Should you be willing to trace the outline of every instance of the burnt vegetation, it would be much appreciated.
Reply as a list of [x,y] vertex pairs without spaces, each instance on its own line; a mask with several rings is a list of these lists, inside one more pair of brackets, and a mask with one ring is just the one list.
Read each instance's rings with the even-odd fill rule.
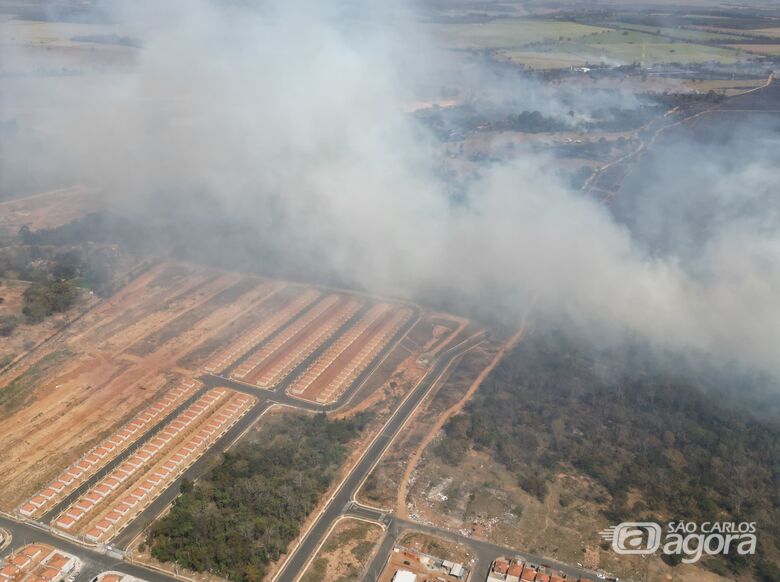
[[[780,580],[777,560],[780,535],[780,429],[777,425],[777,403],[764,379],[719,372],[691,374],[650,363],[638,354],[596,353],[582,349],[556,333],[529,338],[497,367],[465,410],[446,425],[446,439],[436,448],[436,454],[449,463],[456,463],[471,448],[489,451],[517,477],[518,485],[542,500],[549,485],[559,471],[582,472],[605,488],[608,494],[598,501],[606,518],[615,523],[629,520],[756,521],[760,548],[755,557],[728,556],[723,561],[710,559],[709,566],[727,577],[753,566],[762,580]],[[745,406],[757,406],[765,411],[765,418],[756,418]]]

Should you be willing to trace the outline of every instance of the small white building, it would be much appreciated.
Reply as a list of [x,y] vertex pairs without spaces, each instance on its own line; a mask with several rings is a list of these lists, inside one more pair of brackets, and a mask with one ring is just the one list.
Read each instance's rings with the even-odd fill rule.
[[416,582],[417,576],[412,572],[405,570],[397,570],[392,579],[392,582]]

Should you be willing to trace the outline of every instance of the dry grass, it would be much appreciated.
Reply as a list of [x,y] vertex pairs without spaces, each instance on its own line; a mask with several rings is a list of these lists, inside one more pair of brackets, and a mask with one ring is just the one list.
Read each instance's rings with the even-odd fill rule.
[[353,519],[348,518],[339,521],[316,556],[303,575],[302,582],[316,582],[322,580],[341,582],[360,579],[360,575],[368,564],[376,549],[383,533],[382,528],[377,525]]
[[750,53],[754,54],[771,55],[780,55],[780,44],[729,44],[730,47]]
[[453,24],[429,24],[429,29],[446,47],[458,49],[487,49],[520,47],[534,42],[553,41],[560,38],[575,39],[607,30],[603,28],[569,22],[548,20],[533,20],[509,18],[493,20],[485,23]]
[[429,454],[422,462],[412,493],[414,509],[420,520],[439,526],[462,531],[471,536],[572,564],[581,563],[590,568],[600,568],[634,580],[685,580],[726,581],[699,566],[671,569],[657,557],[647,558],[618,556],[609,549],[603,550],[598,532],[610,525],[601,513],[607,491],[574,471],[558,474],[550,484],[547,496],[541,501],[527,493],[518,486],[516,478],[488,454],[471,451],[455,466],[444,465],[436,456]]

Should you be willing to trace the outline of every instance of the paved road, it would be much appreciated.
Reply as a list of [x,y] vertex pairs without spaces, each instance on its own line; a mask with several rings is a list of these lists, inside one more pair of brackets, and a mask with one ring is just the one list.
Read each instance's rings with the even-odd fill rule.
[[134,539],[150,525],[152,521],[179,495],[181,481],[185,479],[194,480],[200,477],[207,471],[214,456],[219,455],[231,446],[233,442],[247,430],[271,405],[268,401],[260,400],[209,449],[208,453],[203,455],[192,465],[126,527],[109,542],[114,546],[126,550]]
[[449,366],[457,357],[483,340],[481,335],[469,339],[446,351],[435,363],[431,369],[402,402],[328,501],[308,531],[297,546],[288,557],[272,582],[295,582],[303,573],[309,561],[315,554],[333,524],[341,515],[346,506],[350,503],[365,478],[385,451],[389,444],[431,389],[447,371]]
[[[473,336],[444,352],[425,376],[405,398],[328,501],[311,527],[274,578],[274,582],[295,582],[303,573],[310,559],[314,556],[336,520],[344,514],[382,523],[388,531],[365,579],[376,581],[400,532],[411,529],[443,537],[469,546],[478,560],[473,566],[474,580],[484,579],[493,559],[500,555],[519,556],[534,563],[544,563],[575,576],[595,574],[527,554],[436,528],[398,519],[380,510],[356,504],[353,500],[364,479],[431,389],[442,379],[459,356],[483,341],[483,335]],[[201,379],[205,387],[166,418],[166,422],[203,392],[217,386],[224,386],[255,396],[259,401],[211,449],[194,464],[112,541],[114,548],[124,549],[178,496],[181,478],[196,479],[205,472],[214,456],[231,446],[267,409],[276,404],[312,411],[332,411],[344,406],[353,397],[388,354],[394,350],[415,321],[403,329],[385,351],[374,366],[368,370],[333,404],[324,406],[290,397],[285,392],[289,382],[283,382],[273,390],[267,391],[217,375],[204,375]],[[34,540],[52,544],[80,557],[85,564],[76,582],[87,581],[99,572],[112,569],[154,582],[171,582],[173,578],[144,567],[117,560],[105,554],[51,534],[44,525],[21,523],[0,516],[0,526],[10,530],[14,537],[12,548]],[[98,479],[130,454],[128,450],[85,484],[80,491],[93,485]],[[75,493],[46,515],[51,518],[76,497]],[[147,434],[133,449],[152,436]]]
[[72,492],[39,519],[44,523],[49,523],[59,514],[96,484],[100,480],[121,464],[142,446],[156,435],[172,420],[181,413],[208,389],[204,387],[198,390],[173,410],[134,443],[120,453],[104,467],[87,480],[78,488]]
[[256,386],[229,378],[229,372],[251,355],[255,351],[274,338],[277,332],[262,342],[256,345],[245,355],[228,368],[220,375],[206,374],[199,379],[210,387],[223,386],[252,395],[264,398],[271,402],[310,411],[321,411],[328,412],[337,410],[347,405],[365,383],[384,362],[389,355],[395,350],[422,316],[416,307],[416,317],[411,317],[407,323],[401,328],[375,359],[374,364],[366,368],[338,398],[332,404],[320,404],[290,396],[285,392],[294,380],[332,345],[347,327],[351,326],[362,314],[367,308],[354,316],[335,333],[333,337],[292,370],[281,383],[274,388],[269,390],[261,389]]
[[[375,582],[381,573],[398,538],[407,531],[415,531],[446,539],[468,547],[476,561],[471,565],[472,571],[471,580],[479,582],[486,579],[493,560],[501,556],[521,558],[529,563],[548,566],[555,570],[565,572],[570,579],[575,580],[582,577],[596,580],[596,573],[591,571],[575,567],[539,556],[468,537],[455,532],[392,517],[377,511],[374,515],[374,520],[386,525],[387,531],[378,552],[372,561],[363,580],[367,582]],[[344,515],[370,519],[370,509],[363,507],[346,509]]]
[[[145,510],[111,541],[117,547],[126,549],[131,541],[151,523],[178,495],[181,479],[186,478],[193,480],[201,476],[209,466],[209,461],[219,454],[252,424],[274,403],[312,412],[321,411],[332,411],[344,406],[363,385],[366,380],[395,348],[419,318],[419,311],[417,318],[411,318],[381,353],[374,366],[367,368],[337,401],[329,405],[322,405],[287,396],[286,390],[290,382],[324,350],[334,341],[338,334],[298,366],[273,390],[263,390],[251,385],[235,381],[223,376],[207,374],[199,378],[204,386],[169,414],[136,442],[125,450],[42,517],[40,521],[45,524],[49,523],[66,508],[123,462],[140,447],[154,437],[170,421],[209,389],[222,386],[248,394],[258,399],[258,403],[229,431]],[[342,327],[354,323],[353,318]],[[246,357],[259,346],[255,346]]]
[[7,556],[14,550],[28,543],[35,542],[41,542],[54,546],[74,555],[81,559],[83,563],[82,568],[75,582],[87,582],[99,573],[108,570],[116,570],[150,582],[177,582],[174,578],[143,566],[128,563],[92,549],[51,534],[44,528],[37,527],[30,524],[17,522],[0,515],[0,527],[11,532],[13,539],[11,545],[0,552],[0,558]]
[[[203,475],[210,465],[210,460],[227,448],[271,406],[277,404],[313,412],[320,411],[332,411],[344,406],[400,341],[418,320],[411,318],[409,323],[402,328],[376,360],[376,364],[366,369],[337,401],[330,405],[325,406],[288,396],[285,392],[291,381],[337,338],[339,334],[334,334],[333,338],[288,374],[285,380],[272,390],[263,390],[251,385],[236,381],[223,376],[207,374],[199,379],[204,385],[203,391],[216,387],[226,387],[245,393],[258,399],[258,403],[212,447],[123,530],[112,539],[112,545],[126,550],[131,543],[179,494],[181,480],[185,478],[194,480]],[[258,344],[250,352],[254,351],[264,344]],[[344,327],[355,322],[351,319]],[[265,340],[270,341],[273,335]]]

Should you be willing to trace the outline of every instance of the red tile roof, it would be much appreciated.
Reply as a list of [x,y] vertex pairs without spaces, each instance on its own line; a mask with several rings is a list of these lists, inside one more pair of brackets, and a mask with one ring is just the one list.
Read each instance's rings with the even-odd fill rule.
[[504,560],[495,560],[493,570],[494,572],[502,574],[506,574],[509,566],[508,562]]

